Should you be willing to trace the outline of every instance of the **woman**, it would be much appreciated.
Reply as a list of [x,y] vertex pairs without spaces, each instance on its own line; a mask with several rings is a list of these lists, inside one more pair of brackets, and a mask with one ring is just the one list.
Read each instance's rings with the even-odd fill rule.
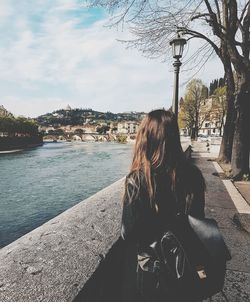
[[[137,248],[134,257],[138,253],[142,251],[151,243],[167,228],[172,218],[179,212],[188,213],[196,217],[200,218],[204,217],[204,198],[205,184],[201,173],[199,169],[186,160],[181,146],[178,126],[175,115],[171,111],[159,110],[153,110],[144,119],[141,124],[137,135],[132,164],[130,172],[126,178],[125,187],[125,192],[123,200],[123,208],[121,236],[129,243],[134,243]],[[153,293],[152,297],[144,297],[137,291],[137,296],[133,301],[167,301],[165,295],[163,298],[160,293]]]

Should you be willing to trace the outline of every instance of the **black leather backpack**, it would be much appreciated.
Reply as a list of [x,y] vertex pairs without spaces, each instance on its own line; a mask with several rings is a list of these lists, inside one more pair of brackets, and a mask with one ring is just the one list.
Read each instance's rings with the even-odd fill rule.
[[220,232],[217,224],[215,220],[206,218],[200,219],[195,218],[189,215],[179,214],[173,220],[169,229],[162,233],[157,240],[138,253],[137,278],[138,289],[144,297],[150,301],[162,301],[164,300],[173,302],[178,301],[199,301],[210,297],[219,292],[223,289],[226,267],[226,263],[231,257]]

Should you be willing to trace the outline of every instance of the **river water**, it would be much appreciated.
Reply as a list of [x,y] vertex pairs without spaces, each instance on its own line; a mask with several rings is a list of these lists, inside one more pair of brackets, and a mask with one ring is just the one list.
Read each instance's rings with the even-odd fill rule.
[[90,142],[70,143],[48,143],[41,147],[12,154],[0,154],[0,248],[6,245],[81,201],[97,192],[127,174],[132,158],[132,145],[107,142]]

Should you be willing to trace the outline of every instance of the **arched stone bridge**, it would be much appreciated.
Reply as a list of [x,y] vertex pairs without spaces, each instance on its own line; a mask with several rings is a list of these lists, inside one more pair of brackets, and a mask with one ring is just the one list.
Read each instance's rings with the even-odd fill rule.
[[79,134],[69,133],[71,134],[57,135],[48,135],[44,136],[44,141],[48,140],[52,141],[56,141],[60,140],[65,141],[91,141],[119,141],[119,139],[122,135],[125,139],[125,141],[129,141],[134,140],[135,135],[121,134],[123,135],[111,134],[107,134],[89,133]]

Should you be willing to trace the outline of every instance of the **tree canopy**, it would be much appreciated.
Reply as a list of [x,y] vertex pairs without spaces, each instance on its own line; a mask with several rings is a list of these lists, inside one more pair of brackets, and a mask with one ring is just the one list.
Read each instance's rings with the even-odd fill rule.
[[6,117],[0,117],[0,132],[5,133],[6,133],[10,136],[15,136],[16,134],[31,135],[37,135],[38,133],[38,127],[36,123],[32,120],[31,120],[21,117],[16,118],[8,116],[4,116]]
[[209,86],[209,94],[210,96],[214,94],[216,89],[220,87],[224,87],[225,85],[225,79],[223,78],[218,78],[220,79],[216,79],[211,82]]
[[184,100],[182,104],[181,111],[181,115],[182,123],[184,123],[185,127],[188,128],[190,133],[191,133],[191,137],[195,139],[198,135],[198,131],[201,127],[209,112],[204,112],[204,114],[201,114],[202,109],[202,105],[207,97],[207,88],[200,79],[192,79],[187,85]]

